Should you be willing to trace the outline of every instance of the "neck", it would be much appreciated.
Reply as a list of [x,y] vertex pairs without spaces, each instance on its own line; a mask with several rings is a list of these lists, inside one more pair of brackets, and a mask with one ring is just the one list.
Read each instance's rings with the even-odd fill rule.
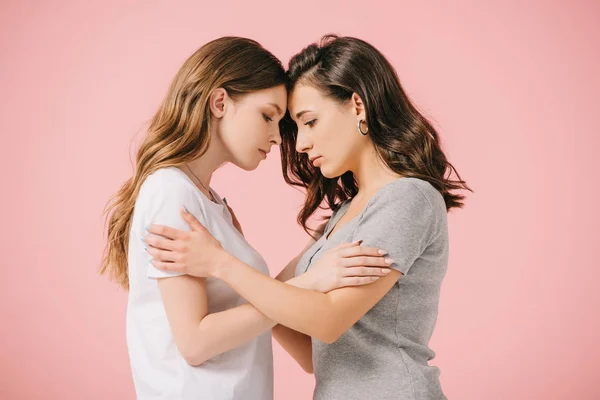
[[[216,135],[212,135],[212,139],[208,149],[203,155],[187,164],[194,174],[200,181],[203,187],[209,189],[211,182],[213,173],[220,167],[228,161],[225,155],[225,152],[221,144]],[[184,172],[188,174],[189,170]],[[185,166],[183,169],[186,170]]]
[[357,157],[355,166],[351,169],[357,182],[358,188],[358,192],[357,197],[362,198],[369,198],[382,187],[389,183],[394,181],[402,176],[390,169],[378,155],[374,147],[370,146]]

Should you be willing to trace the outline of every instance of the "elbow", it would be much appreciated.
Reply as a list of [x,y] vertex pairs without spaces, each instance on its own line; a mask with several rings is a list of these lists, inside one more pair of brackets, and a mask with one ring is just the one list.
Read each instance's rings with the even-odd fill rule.
[[197,367],[203,364],[206,360],[206,358],[200,357],[196,355],[186,355],[182,354],[183,357],[188,364],[193,367]]
[[341,335],[330,334],[323,336],[323,339],[318,339],[327,344],[332,344],[336,342],[339,338]]
[[201,365],[209,359],[210,357],[205,350],[201,347],[197,346],[192,346],[188,345],[186,346],[178,346],[179,351],[184,360],[191,366],[196,367]]
[[323,330],[313,335],[316,339],[324,343],[328,344],[332,344],[340,338],[343,333],[334,327],[327,327],[325,326]]
[[312,361],[309,362],[305,363],[305,365],[302,365],[302,369],[308,374],[314,375],[314,370]]
[[329,314],[326,318],[322,318],[313,325],[316,327],[318,327],[316,331],[309,335],[326,344],[331,344],[337,341],[345,332],[350,327],[344,328],[343,322],[334,314]]

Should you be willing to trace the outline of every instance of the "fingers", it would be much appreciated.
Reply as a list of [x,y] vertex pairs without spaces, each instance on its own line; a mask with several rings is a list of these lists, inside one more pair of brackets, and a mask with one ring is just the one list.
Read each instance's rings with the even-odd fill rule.
[[366,285],[372,283],[373,283],[379,279],[379,277],[345,277],[340,280],[340,286],[342,287],[353,286],[359,286]]
[[182,207],[180,211],[181,215],[185,221],[190,226],[193,231],[199,232],[206,231],[206,228],[189,212],[188,211],[185,206],[183,207]]
[[156,235],[162,236],[166,238],[174,240],[181,239],[185,237],[186,232],[168,226],[160,225],[156,225],[154,224],[149,226],[146,230],[150,233]]
[[360,266],[371,267],[389,267],[394,261],[389,258],[385,258],[382,256],[375,257],[367,256],[358,256],[352,257],[342,258],[339,262],[342,267],[356,267]]
[[343,257],[369,256],[380,256],[385,255],[388,253],[384,250],[372,247],[360,246],[349,246],[351,247],[342,248],[340,251],[340,256]]
[[359,246],[362,242],[362,240],[357,240],[357,241],[345,243],[343,243],[337,246],[336,249],[342,249],[346,248],[355,247]]
[[390,268],[380,268],[366,267],[362,266],[360,267],[356,267],[344,268],[343,273],[342,271],[342,276],[347,277],[379,277],[388,275],[390,272]]
[[171,251],[178,250],[178,246],[175,240],[168,239],[158,236],[150,235],[146,235],[143,239],[144,243],[157,249],[162,250],[169,250]]
[[175,253],[171,251],[157,249],[150,246],[147,250],[148,254],[154,259],[156,259],[160,261],[169,262],[175,262],[180,260],[180,257],[178,253]]
[[158,269],[166,272],[185,273],[185,268],[183,265],[175,263],[169,262],[164,262],[159,260],[155,260],[153,259],[150,263],[155,267]]

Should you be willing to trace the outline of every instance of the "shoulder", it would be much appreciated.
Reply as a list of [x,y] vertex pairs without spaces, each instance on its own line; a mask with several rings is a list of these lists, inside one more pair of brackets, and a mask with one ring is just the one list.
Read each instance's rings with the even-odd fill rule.
[[397,210],[424,211],[436,215],[446,213],[445,203],[442,195],[432,184],[423,179],[408,177],[404,177],[392,182],[381,188],[379,192],[374,195],[370,206],[378,208],[387,208]]
[[195,195],[196,189],[192,183],[183,172],[176,168],[172,167],[167,167],[156,170],[146,178],[142,184],[138,197],[138,202],[148,203],[152,204],[157,203],[162,203],[168,199],[173,201],[186,199],[188,200],[199,197]]
[[202,199],[198,196],[196,188],[183,172],[176,168],[170,167],[158,169],[148,176],[142,184],[136,200],[136,208],[150,212],[157,212],[164,209],[174,209],[177,213],[181,206],[186,206],[191,212],[195,211],[200,214],[204,208],[202,203]]
[[136,212],[145,219],[150,220],[146,222],[172,226],[179,229],[186,226],[180,216],[180,211],[183,206],[193,215],[203,223],[206,213],[206,208],[199,191],[183,172],[176,168],[169,167],[159,169],[148,176],[143,182],[135,204]]
[[142,185],[141,190],[154,193],[159,192],[164,192],[165,190],[175,191],[175,193],[192,191],[193,187],[191,183],[183,173],[179,169],[172,167],[165,168],[162,168],[155,171],[146,178]]

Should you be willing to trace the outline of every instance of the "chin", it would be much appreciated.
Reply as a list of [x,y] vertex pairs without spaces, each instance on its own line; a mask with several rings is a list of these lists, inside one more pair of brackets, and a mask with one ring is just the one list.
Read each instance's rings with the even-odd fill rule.
[[336,171],[336,170],[325,165],[321,165],[320,170],[321,174],[326,178],[331,179],[336,178],[342,175],[344,173],[342,172]]
[[233,164],[235,164],[235,165],[243,170],[248,171],[252,171],[257,169],[260,164],[260,160],[239,160]]

